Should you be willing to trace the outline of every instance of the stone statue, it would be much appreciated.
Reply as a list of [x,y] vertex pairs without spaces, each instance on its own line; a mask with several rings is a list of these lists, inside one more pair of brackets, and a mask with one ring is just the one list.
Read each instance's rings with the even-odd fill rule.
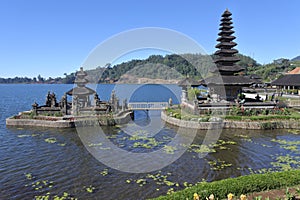
[[122,106],[122,111],[125,111],[127,108],[127,99],[123,99]]
[[51,105],[52,109],[54,107],[56,107],[57,103],[56,96],[54,92],[50,95],[51,101]]
[[172,107],[173,106],[173,102],[171,96],[169,99],[169,107]]
[[106,113],[108,114],[109,113],[113,110],[112,109],[111,105],[107,105]]
[[67,97],[66,92],[62,97],[60,104],[62,112],[62,113],[66,115],[67,113]]
[[94,98],[94,105],[96,106],[100,106],[100,99],[97,93],[95,93]]
[[114,89],[111,94],[110,102],[113,106],[115,103],[116,99],[116,95]]
[[124,104],[126,111],[128,109],[128,105],[127,98],[125,98],[124,100]]
[[46,97],[46,101],[45,105],[48,107],[51,107],[51,95],[49,90],[48,93]]
[[38,105],[35,101],[33,105],[32,103],[32,109],[33,107],[32,111],[33,109],[33,113],[35,116],[39,113],[37,111]]
[[78,105],[79,101],[78,103],[78,97],[75,95],[73,98],[73,114],[77,115],[78,113]]
[[260,97],[258,93],[255,98],[258,102],[260,99]]
[[61,99],[60,104],[61,108],[63,108],[67,105],[66,98],[66,94],[64,94]]

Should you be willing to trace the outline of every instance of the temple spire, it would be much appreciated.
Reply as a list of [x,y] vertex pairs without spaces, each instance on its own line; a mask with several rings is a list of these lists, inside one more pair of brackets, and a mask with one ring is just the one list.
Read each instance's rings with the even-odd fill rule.
[[239,72],[243,71],[243,68],[236,64],[240,59],[235,55],[239,52],[234,48],[237,44],[233,40],[235,39],[232,23],[231,13],[227,8],[222,15],[221,19],[219,36],[216,41],[220,42],[215,47],[219,49],[215,53],[215,59],[214,61],[217,67],[212,70],[213,74],[212,76],[205,79],[205,82],[209,88],[210,94],[217,94],[220,98],[228,101],[232,101],[238,98],[238,94],[242,92],[242,87],[248,87],[254,82],[247,77],[239,75]]
[[215,62],[221,75],[233,75],[243,70],[244,69],[237,65],[236,64],[240,59],[234,55],[239,51],[233,48],[237,45],[233,40],[237,37],[233,36],[233,32],[234,34],[232,23],[231,13],[227,8],[226,10],[222,15],[220,26],[219,31],[220,29],[220,31],[218,35],[221,36],[216,40],[219,42],[216,46],[219,50],[218,49],[215,53],[216,57]]

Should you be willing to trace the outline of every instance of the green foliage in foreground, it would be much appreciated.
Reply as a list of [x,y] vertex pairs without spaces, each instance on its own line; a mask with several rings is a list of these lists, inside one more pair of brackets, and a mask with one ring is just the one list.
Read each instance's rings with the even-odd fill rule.
[[292,170],[290,171],[278,172],[263,174],[256,174],[238,177],[236,178],[230,178],[222,180],[209,183],[205,182],[193,186],[180,191],[175,192],[166,196],[162,196],[155,199],[158,200],[171,200],[193,199],[193,194],[196,193],[203,197],[207,197],[211,194],[214,194],[215,197],[221,199],[225,199],[230,192],[236,196],[237,196],[254,192],[264,191],[265,190],[276,189],[293,186],[300,184],[300,170]]

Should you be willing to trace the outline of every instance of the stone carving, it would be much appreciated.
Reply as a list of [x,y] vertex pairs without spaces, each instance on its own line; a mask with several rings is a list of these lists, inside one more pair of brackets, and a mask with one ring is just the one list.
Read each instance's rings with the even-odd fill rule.
[[38,110],[38,105],[35,101],[33,105],[32,103],[32,107],[33,109],[32,110],[34,115],[38,115],[37,108]]
[[172,107],[173,106],[173,102],[172,98],[169,98],[169,107]]
[[49,90],[46,97],[46,103],[44,104],[48,107],[51,107],[51,95]]
[[60,104],[61,110],[63,114],[67,115],[67,111],[68,107],[67,102],[67,97],[66,92],[62,97]]
[[51,107],[52,108],[57,106],[57,101],[56,96],[54,92],[51,94],[50,91],[48,91],[46,99],[46,103],[44,104],[48,107]]
[[94,106],[99,107],[100,105],[100,99],[97,93],[95,93],[94,96]]

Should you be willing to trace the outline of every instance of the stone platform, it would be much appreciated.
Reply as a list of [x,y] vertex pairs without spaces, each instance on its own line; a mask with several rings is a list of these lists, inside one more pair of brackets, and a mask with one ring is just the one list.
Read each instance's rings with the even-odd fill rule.
[[6,126],[8,127],[12,126],[17,127],[31,126],[32,127],[41,127],[64,128],[72,128],[78,126],[98,126],[96,125],[105,126],[113,126],[119,124],[125,124],[129,122],[134,119],[134,112],[130,110],[122,112],[112,115],[93,115],[77,116],[69,115],[61,117],[47,116],[39,116],[35,118],[30,119],[30,118],[26,119],[20,118],[20,114],[6,119]]

